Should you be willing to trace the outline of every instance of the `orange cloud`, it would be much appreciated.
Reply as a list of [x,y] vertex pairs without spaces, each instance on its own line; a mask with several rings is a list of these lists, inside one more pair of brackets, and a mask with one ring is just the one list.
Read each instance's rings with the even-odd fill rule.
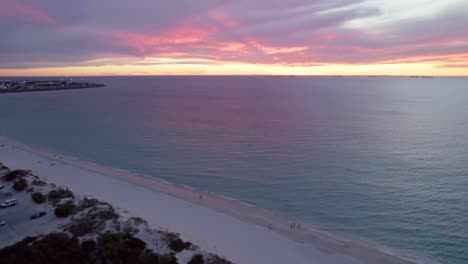
[[227,43],[218,43],[222,46],[218,49],[222,51],[233,52],[237,52],[242,50],[246,48],[246,45],[240,42],[231,42]]
[[195,75],[199,74],[214,75],[253,75],[257,74],[264,75],[376,75],[414,75],[467,76],[466,68],[460,68],[456,69],[448,67],[443,67],[430,63],[379,64],[357,65],[331,64],[319,66],[299,66],[295,67],[266,64],[254,64],[230,62],[198,63],[204,60],[193,59],[189,61],[186,59],[181,59],[179,64],[178,60],[170,59],[171,63],[159,64],[155,67],[151,61],[147,63],[131,64],[119,64],[110,62],[106,65],[98,66],[85,66],[49,68],[45,67],[39,68],[32,68],[19,70],[9,69],[0,69],[0,76],[57,76],[90,75],[109,75],[109,73],[116,75]]
[[264,53],[270,55],[274,54],[287,53],[291,53],[303,51],[307,49],[307,47],[306,46],[288,47],[274,47],[262,45],[257,42],[258,41],[250,40],[250,44],[260,50]]
[[[413,56],[385,61],[383,63],[391,64],[406,63],[420,63],[427,62],[445,64],[450,64],[454,65],[458,64],[463,65],[468,65],[468,53],[463,54],[443,55],[435,55],[417,56]],[[467,67],[462,67],[465,68]]]

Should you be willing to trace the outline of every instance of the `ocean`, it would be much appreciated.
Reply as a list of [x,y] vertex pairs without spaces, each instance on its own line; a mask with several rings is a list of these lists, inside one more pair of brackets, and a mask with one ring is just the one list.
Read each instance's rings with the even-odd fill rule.
[[335,233],[355,236],[400,250],[425,256],[443,263],[468,264],[468,78],[348,77],[203,76],[168,76],[164,77],[86,77],[73,79],[107,84],[105,88],[0,95],[0,135],[59,153],[145,175],[205,192],[209,192],[250,205],[276,212]]

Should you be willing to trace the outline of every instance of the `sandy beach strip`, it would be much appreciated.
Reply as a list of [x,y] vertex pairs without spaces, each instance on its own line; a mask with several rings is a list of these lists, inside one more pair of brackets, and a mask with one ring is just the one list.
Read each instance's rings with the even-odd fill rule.
[[92,197],[108,202],[132,215],[144,218],[151,226],[174,232],[180,233],[183,238],[196,244],[204,250],[217,254],[239,264],[260,263],[326,263],[414,263],[395,256],[387,249],[377,249],[369,244],[339,237],[302,223],[300,228],[295,227],[291,229],[292,219],[257,208],[197,191],[118,169],[108,167],[66,156],[23,144],[0,136],[0,161],[12,169],[30,169],[34,174],[51,182],[68,187],[80,195]]

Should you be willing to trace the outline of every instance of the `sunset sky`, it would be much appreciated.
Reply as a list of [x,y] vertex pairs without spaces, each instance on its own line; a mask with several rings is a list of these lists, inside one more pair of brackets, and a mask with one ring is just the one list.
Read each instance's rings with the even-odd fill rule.
[[0,0],[0,76],[65,75],[188,75],[192,74],[223,75],[234,74],[341,75],[468,75],[468,0],[314,0],[93,0],[67,1],[45,0]]

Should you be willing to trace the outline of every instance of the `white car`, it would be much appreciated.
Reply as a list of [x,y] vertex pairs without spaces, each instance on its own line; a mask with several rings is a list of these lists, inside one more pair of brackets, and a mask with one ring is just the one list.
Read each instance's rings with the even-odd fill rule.
[[8,200],[7,200],[3,203],[0,205],[1,208],[4,208],[16,205],[17,201],[16,199],[10,199]]

